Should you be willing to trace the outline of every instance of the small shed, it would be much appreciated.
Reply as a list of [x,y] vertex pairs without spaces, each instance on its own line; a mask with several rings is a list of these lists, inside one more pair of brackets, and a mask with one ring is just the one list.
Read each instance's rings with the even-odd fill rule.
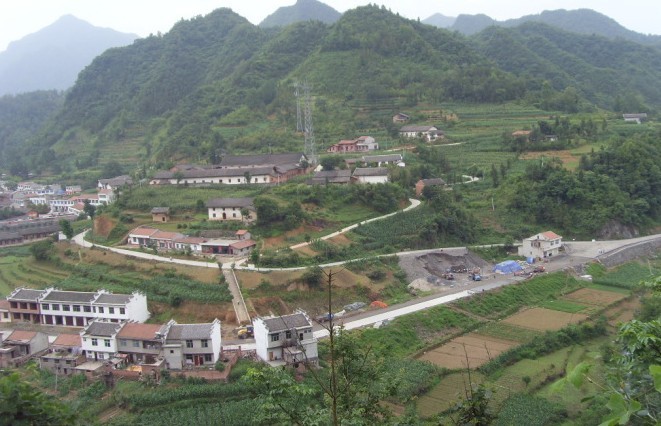
[[155,222],[169,222],[170,218],[170,208],[168,207],[154,207],[151,211],[152,217],[152,221]]

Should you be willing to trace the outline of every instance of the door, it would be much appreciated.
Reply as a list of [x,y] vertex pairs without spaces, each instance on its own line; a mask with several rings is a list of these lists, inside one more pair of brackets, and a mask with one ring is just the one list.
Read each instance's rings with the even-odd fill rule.
[[194,355],[194,365],[196,366],[200,366],[204,364],[204,359],[203,355]]

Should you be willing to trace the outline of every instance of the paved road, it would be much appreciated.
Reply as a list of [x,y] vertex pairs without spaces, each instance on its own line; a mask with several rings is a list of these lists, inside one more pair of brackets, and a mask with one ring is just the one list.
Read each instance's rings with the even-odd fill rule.
[[237,318],[237,322],[241,325],[249,324],[252,322],[249,314],[237,280],[233,270],[231,269],[221,269],[226,280],[229,289],[233,297],[233,305]]

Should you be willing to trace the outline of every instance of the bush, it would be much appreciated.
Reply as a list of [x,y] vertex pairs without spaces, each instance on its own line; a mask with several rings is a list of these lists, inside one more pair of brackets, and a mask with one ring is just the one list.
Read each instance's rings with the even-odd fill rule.
[[215,363],[215,367],[214,367],[216,371],[222,372],[224,371],[226,367],[224,363],[220,360]]

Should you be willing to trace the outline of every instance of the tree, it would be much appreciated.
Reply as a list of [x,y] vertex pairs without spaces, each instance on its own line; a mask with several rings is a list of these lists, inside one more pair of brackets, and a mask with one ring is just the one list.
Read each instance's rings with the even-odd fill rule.
[[71,240],[74,234],[74,231],[72,226],[69,220],[63,219],[62,218],[59,222],[61,232],[64,234],[67,239],[67,240]]
[[27,383],[22,381],[18,373],[13,373],[0,378],[0,424],[5,425],[68,425],[75,424],[76,416],[68,407],[56,399],[37,390]]
[[50,258],[53,246],[53,242],[49,239],[37,242],[30,246],[30,251],[36,260],[41,261],[49,260]]
[[96,208],[95,206],[91,204],[89,200],[85,200],[84,202],[84,206],[83,211],[90,219],[94,219],[95,214],[96,212]]

